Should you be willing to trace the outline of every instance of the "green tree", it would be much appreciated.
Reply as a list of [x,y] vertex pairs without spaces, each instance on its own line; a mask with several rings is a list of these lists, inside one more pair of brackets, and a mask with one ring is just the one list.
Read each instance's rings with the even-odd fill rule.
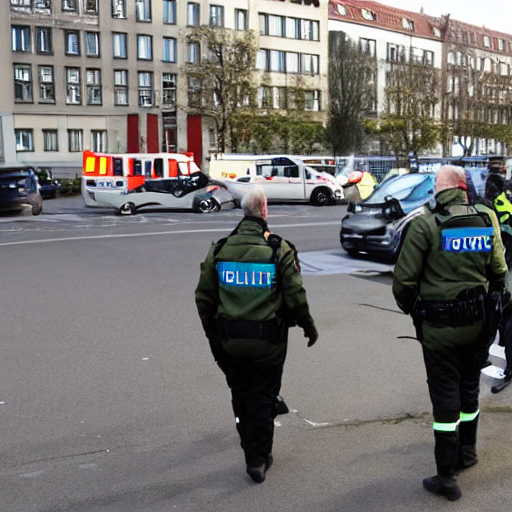
[[357,151],[362,147],[364,140],[364,119],[369,116],[376,93],[372,78],[375,73],[376,65],[375,56],[368,52],[368,48],[361,48],[347,37],[344,32],[329,32],[329,92],[330,102],[329,119],[326,131],[326,141],[335,155],[343,155]]

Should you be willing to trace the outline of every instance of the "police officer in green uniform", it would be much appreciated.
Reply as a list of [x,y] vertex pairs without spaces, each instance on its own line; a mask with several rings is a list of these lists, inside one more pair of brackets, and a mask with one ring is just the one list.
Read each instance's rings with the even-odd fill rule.
[[213,243],[205,260],[201,265],[201,274],[195,294],[196,305],[215,360],[225,374],[232,396],[232,405],[249,475],[255,482],[262,483],[272,462],[272,451],[276,398],[279,393],[287,346],[288,327],[296,324],[303,328],[309,347],[314,344],[318,336],[307,301],[296,250],[292,244],[269,232],[267,224],[267,202],[264,190],[260,187],[252,187],[242,200],[245,216],[229,237]]
[[502,289],[507,268],[497,219],[494,212],[482,205],[470,205],[467,200],[465,172],[461,167],[444,166],[437,172],[435,206],[426,208],[426,213],[411,223],[394,270],[393,293],[398,306],[413,317],[418,338],[422,345],[430,397],[433,405],[435,448],[437,475],[423,480],[423,485],[427,490],[453,500],[460,498],[461,491],[456,478],[457,471],[468,468],[477,462],[476,451],[476,438],[479,413],[479,392],[480,370],[486,358],[488,346],[483,346],[485,311],[489,291]]

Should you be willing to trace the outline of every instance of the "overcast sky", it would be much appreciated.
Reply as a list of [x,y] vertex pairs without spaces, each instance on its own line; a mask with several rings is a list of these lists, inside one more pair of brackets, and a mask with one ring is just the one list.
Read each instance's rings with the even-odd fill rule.
[[450,14],[451,18],[479,26],[483,26],[512,35],[512,0],[376,0],[380,3],[419,13],[422,6],[425,14],[435,16],[440,16],[444,14]]

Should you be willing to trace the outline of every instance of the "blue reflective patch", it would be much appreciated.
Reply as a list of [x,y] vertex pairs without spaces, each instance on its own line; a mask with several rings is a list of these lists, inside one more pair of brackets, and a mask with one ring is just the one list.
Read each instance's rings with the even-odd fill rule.
[[265,288],[272,288],[276,280],[276,265],[271,263],[226,262],[220,262],[216,264],[221,285],[230,286]]
[[442,230],[442,250],[452,252],[492,252],[492,245],[493,227],[487,227],[485,228],[455,228]]

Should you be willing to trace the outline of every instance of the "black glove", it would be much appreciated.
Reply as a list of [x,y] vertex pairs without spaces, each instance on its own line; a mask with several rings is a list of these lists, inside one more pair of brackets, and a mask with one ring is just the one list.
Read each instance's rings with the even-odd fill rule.
[[318,338],[318,333],[313,323],[305,328],[304,329],[304,335],[307,339],[308,337],[308,342],[307,346],[310,347],[314,345]]

